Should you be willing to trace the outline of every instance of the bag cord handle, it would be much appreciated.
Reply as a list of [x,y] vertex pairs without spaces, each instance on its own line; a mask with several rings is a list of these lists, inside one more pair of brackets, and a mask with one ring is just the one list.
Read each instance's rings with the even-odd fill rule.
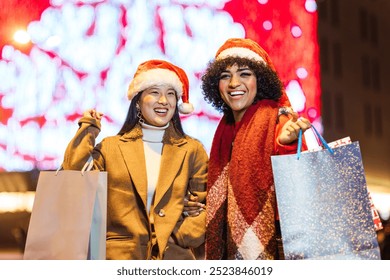
[[[93,160],[92,156],[90,156],[87,162],[86,162],[81,170],[81,171],[82,177],[86,171],[91,171],[93,166]],[[63,168],[62,164],[61,164],[56,171],[55,175],[57,176],[59,171],[61,171]]]
[[83,167],[81,171],[81,174],[84,175],[84,172],[87,171],[91,171],[93,166],[93,159],[91,155],[88,160]]
[[[311,127],[314,131],[316,135],[320,140],[324,148],[325,147],[333,156],[334,152],[332,148],[330,148],[330,147],[326,141],[312,124]],[[299,130],[298,139],[297,156],[298,161],[299,159],[301,154],[302,144],[302,129]]]

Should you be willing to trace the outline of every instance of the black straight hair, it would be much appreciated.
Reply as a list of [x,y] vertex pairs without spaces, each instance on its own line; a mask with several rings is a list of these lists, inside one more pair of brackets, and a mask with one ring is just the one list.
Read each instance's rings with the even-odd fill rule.
[[[139,121],[138,111],[136,107],[136,105],[138,102],[142,94],[142,92],[137,93],[130,103],[129,107],[125,121],[118,133],[118,135],[123,135],[133,129]],[[170,122],[172,123],[174,128],[176,132],[183,136],[185,135],[181,122],[180,116],[179,115],[178,106],[176,105],[175,111],[173,116]]]

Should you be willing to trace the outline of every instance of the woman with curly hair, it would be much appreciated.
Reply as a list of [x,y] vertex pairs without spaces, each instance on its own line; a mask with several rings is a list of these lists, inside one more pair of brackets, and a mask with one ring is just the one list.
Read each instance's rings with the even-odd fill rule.
[[233,38],[226,41],[219,49],[214,60],[210,62],[202,79],[202,88],[205,100],[224,115],[215,132],[210,154],[207,193],[206,238],[206,259],[278,259],[283,258],[281,242],[277,242],[280,234],[271,162],[271,155],[296,153],[298,130],[306,131],[311,125],[306,118],[298,118],[296,113],[290,108],[290,103],[281,82],[267,53],[255,42],[249,39]]

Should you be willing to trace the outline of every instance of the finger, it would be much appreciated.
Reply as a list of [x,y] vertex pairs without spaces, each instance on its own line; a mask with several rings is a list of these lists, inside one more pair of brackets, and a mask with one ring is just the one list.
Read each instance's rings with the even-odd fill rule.
[[307,129],[311,127],[311,124],[309,120],[304,118],[299,118],[299,121],[298,119],[297,124],[303,129]]
[[189,199],[184,198],[184,203],[183,203],[185,207],[197,207],[195,208],[203,207],[206,205],[200,202],[192,201],[187,200]]
[[196,211],[192,212],[189,212],[189,216],[191,217],[195,217],[200,215],[200,212]]
[[303,126],[301,126],[301,128],[306,130],[310,128],[312,125],[309,120],[305,119],[302,119],[302,122]]
[[186,217],[194,217],[199,216],[201,211],[183,211],[183,216]]
[[93,111],[94,115],[93,115],[95,119],[100,120],[101,118],[100,113],[95,110]]
[[200,211],[200,210],[204,208],[202,207],[193,207],[185,206],[184,208],[183,206],[183,211],[191,212],[192,211]]
[[194,217],[199,216],[202,211],[189,211],[187,212],[189,216]]
[[299,131],[300,127],[297,125],[292,125],[288,126],[286,130],[290,133],[287,135],[292,135],[297,137],[298,136],[298,132],[296,131]]
[[186,204],[190,206],[195,206],[202,207],[205,205],[203,203],[195,201],[188,201]]
[[300,116],[299,121],[301,121],[310,125],[312,124],[310,122],[307,118],[301,117]]
[[309,126],[305,123],[299,123],[299,125],[300,129],[304,132],[311,127]]
[[191,194],[190,193],[189,200],[193,202],[198,202],[199,198],[198,196]]
[[292,115],[292,119],[290,119],[294,122],[296,122],[298,120],[299,116],[296,112],[292,112],[291,115]]
[[96,118],[100,120],[103,116],[103,113],[99,112],[96,112]]
[[298,132],[300,129],[301,128],[297,122],[293,122],[295,123],[291,123],[290,128],[296,132]]
[[205,207],[183,207],[183,211],[192,212],[197,211],[201,211],[205,210]]
[[289,130],[290,134],[288,135],[295,137],[297,140],[298,136],[298,133],[294,130],[290,131]]
[[99,120],[103,117],[104,114],[100,112],[98,112],[94,109],[90,109],[84,112],[84,116],[88,116],[96,119]]
[[92,109],[87,109],[89,110],[84,111],[83,116],[86,117],[92,117]]

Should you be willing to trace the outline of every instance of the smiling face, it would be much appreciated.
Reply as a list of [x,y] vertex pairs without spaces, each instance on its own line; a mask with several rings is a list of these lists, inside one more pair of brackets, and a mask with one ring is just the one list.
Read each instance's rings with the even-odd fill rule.
[[157,86],[153,86],[144,90],[140,98],[139,103],[141,112],[144,119],[147,124],[160,127],[165,125],[171,120],[174,115],[176,107],[177,101],[176,93],[172,86],[168,85],[159,85]]
[[257,81],[254,72],[247,67],[238,67],[237,65],[233,65],[221,73],[219,83],[219,91],[221,96],[224,101],[232,110],[235,121],[237,122],[241,120],[247,108],[253,104],[257,91]]

